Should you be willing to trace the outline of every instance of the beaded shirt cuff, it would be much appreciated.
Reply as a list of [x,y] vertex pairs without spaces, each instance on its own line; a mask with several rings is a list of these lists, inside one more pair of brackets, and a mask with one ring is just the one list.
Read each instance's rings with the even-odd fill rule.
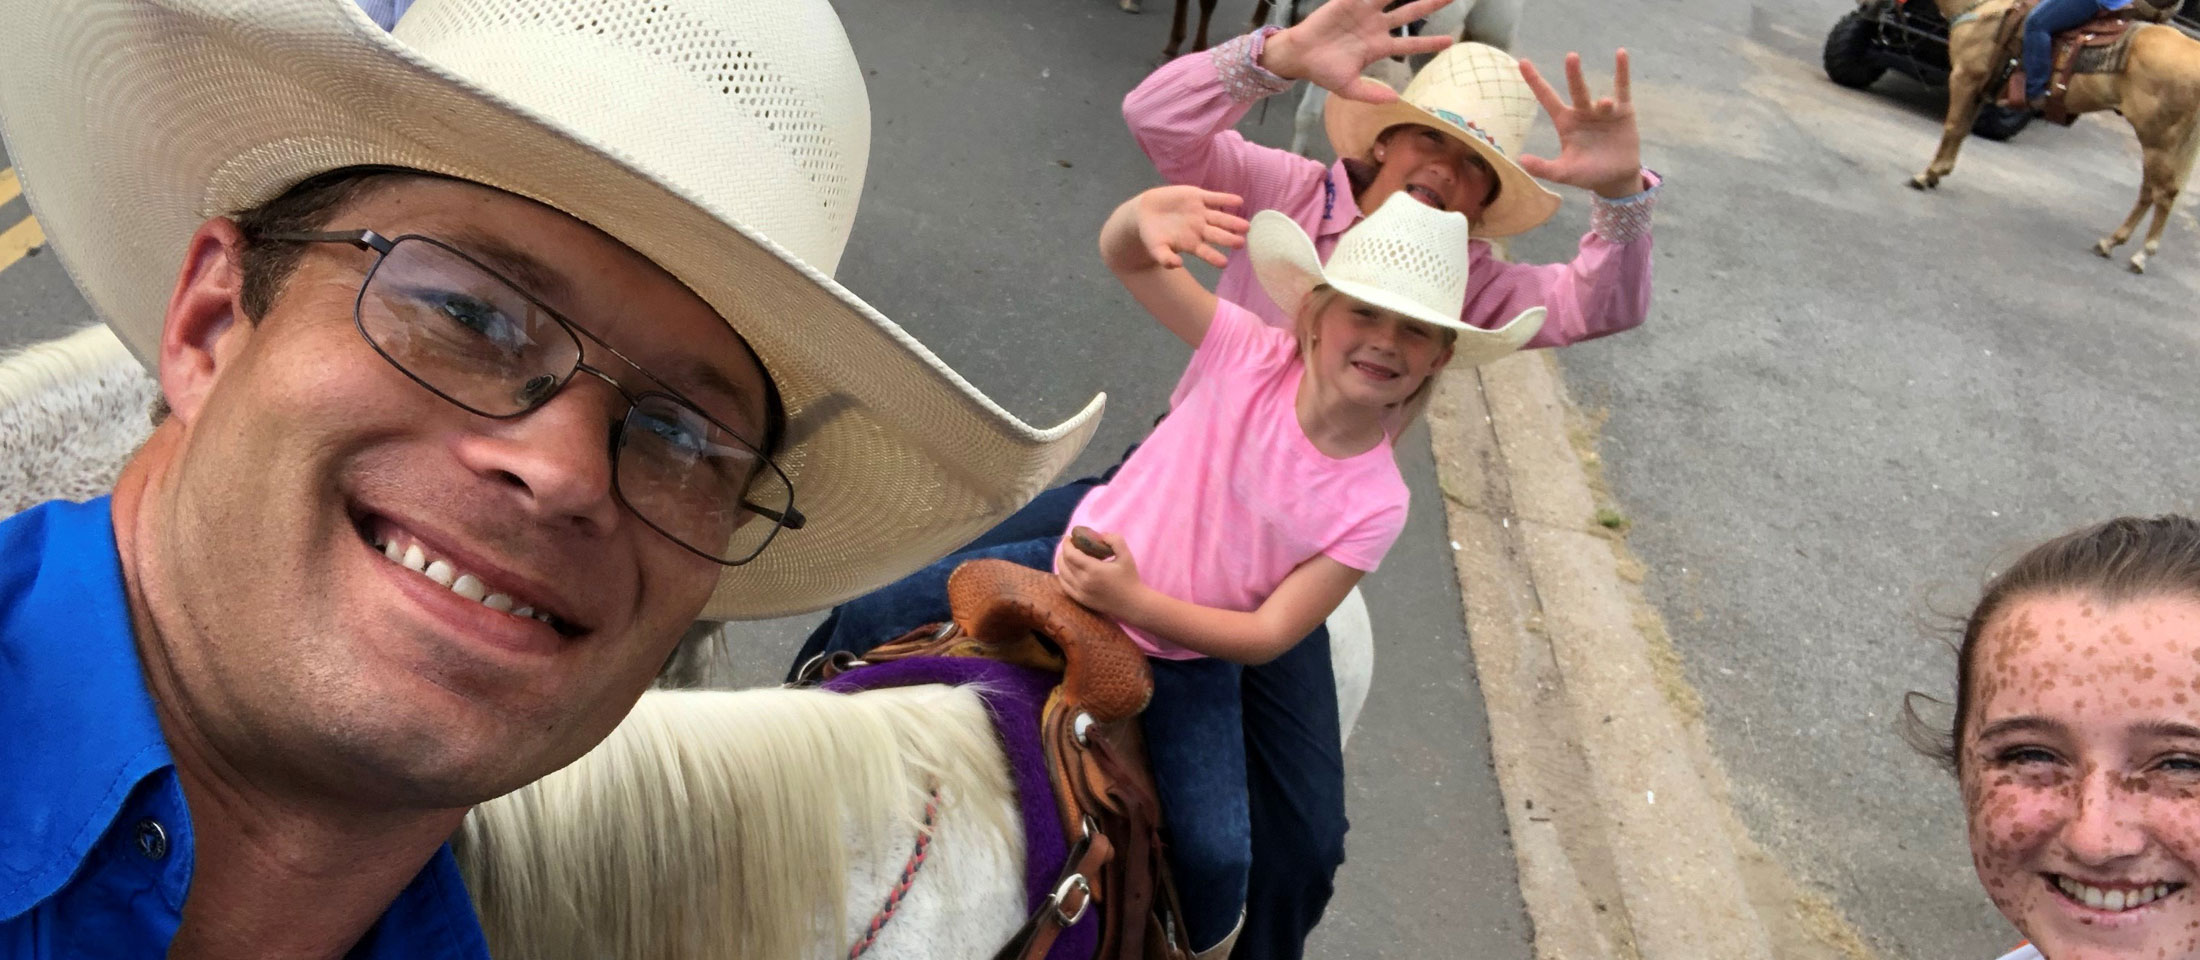
[[1596,196],[1593,200],[1591,218],[1591,231],[1609,242],[1622,245],[1633,242],[1649,235],[1651,231],[1651,213],[1663,181],[1656,173],[1645,168],[1644,176],[1652,185],[1642,191],[1622,198],[1612,199]]
[[1266,37],[1280,29],[1273,26],[1265,26],[1258,30],[1232,39],[1209,50],[1209,55],[1229,97],[1239,103],[1248,103],[1288,90],[1294,82],[1280,77],[1259,65],[1259,58],[1264,50]]

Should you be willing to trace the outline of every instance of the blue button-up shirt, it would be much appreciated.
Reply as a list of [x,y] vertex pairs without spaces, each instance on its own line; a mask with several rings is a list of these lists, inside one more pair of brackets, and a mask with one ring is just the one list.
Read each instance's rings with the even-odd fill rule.
[[[177,929],[194,862],[191,820],[137,657],[107,498],[85,503],[50,502],[0,522],[0,958],[161,958]],[[350,953],[353,958],[488,958],[484,938],[449,847],[441,848]]]

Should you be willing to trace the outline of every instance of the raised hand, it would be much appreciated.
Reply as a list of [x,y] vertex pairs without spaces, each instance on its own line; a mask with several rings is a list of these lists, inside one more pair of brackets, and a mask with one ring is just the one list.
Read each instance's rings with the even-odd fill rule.
[[1183,266],[1182,254],[1189,253],[1219,268],[1227,265],[1227,255],[1220,248],[1242,248],[1250,222],[1226,211],[1243,205],[1242,198],[1232,194],[1204,190],[1194,186],[1176,185],[1147,190],[1136,199],[1136,223],[1139,246],[1161,266],[1175,268]]
[[1378,59],[1435,53],[1454,43],[1449,36],[1393,37],[1391,30],[1423,18],[1453,0],[1417,0],[1386,13],[1384,0],[1327,0],[1302,22],[1267,39],[1260,66],[1285,79],[1306,79],[1343,97],[1373,103],[1393,102],[1398,96],[1380,83],[1361,77],[1361,70]]
[[1640,144],[1631,97],[1628,53],[1622,48],[1615,55],[1613,96],[1595,100],[1585,79],[1578,54],[1568,53],[1565,67],[1573,104],[1562,103],[1557,93],[1528,60],[1520,60],[1520,71],[1546,113],[1550,115],[1559,138],[1560,150],[1556,159],[1527,155],[1517,158],[1522,169],[1543,180],[1580,187],[1615,200],[1644,190],[1641,172]]

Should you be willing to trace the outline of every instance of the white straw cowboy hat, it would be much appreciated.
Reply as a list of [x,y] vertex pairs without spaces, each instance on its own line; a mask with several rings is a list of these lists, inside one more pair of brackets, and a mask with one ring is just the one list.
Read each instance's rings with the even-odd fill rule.
[[1460,140],[1482,157],[1496,173],[1501,187],[1496,201],[1484,211],[1474,230],[1476,236],[1499,237],[1522,233],[1542,224],[1558,210],[1560,197],[1537,181],[1515,162],[1539,108],[1521,73],[1516,58],[1484,43],[1458,43],[1441,52],[1416,74],[1395,102],[1376,105],[1332,95],[1324,108],[1325,127],[1337,157],[1365,157],[1382,131],[1402,123],[1428,126]]
[[680,279],[736,327],[776,381],[789,417],[780,459],[809,525],[782,534],[750,564],[726,568],[704,618],[769,618],[814,610],[868,591],[952,550],[1027,501],[1075,457],[1096,428],[1102,397],[1053,429],[1034,429],[1002,410],[901,329],[830,279],[848,237],[868,159],[868,96],[844,31],[826,0],[421,0],[386,34],[349,0],[0,0],[0,126],[45,232],[92,305],[143,362],[154,364],[166,303],[189,236],[204,219],[258,205],[314,174],[363,164],[413,168],[473,181],[546,203],[615,237]]
[[1468,225],[1464,214],[1436,210],[1401,193],[1392,196],[1381,208],[1343,234],[1325,267],[1312,241],[1297,223],[1280,211],[1264,210],[1254,215],[1247,237],[1247,250],[1258,281],[1274,302],[1294,312],[1312,290],[1324,284],[1352,298],[1426,323],[1458,331],[1451,364],[1472,367],[1514,353],[1540,329],[1547,310],[1533,306],[1494,331],[1475,327],[1460,320],[1469,276]]

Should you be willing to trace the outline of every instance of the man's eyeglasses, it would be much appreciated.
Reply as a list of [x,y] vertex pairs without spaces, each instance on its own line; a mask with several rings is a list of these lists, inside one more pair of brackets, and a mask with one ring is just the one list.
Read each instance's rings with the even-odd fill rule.
[[[736,432],[709,416],[599,338],[565,318],[471,256],[434,239],[410,234],[391,239],[369,230],[264,234],[253,239],[309,243],[343,243],[378,254],[363,278],[354,311],[355,326],[370,346],[402,373],[453,405],[485,417],[510,420],[548,403],[577,372],[585,371],[608,383],[629,401],[629,409],[609,437],[614,496],[638,518],[686,549],[725,565],[743,564],[757,556],[782,528],[801,529],[806,519],[794,508],[791,483],[780,468]],[[584,338],[655,383],[658,388],[635,394],[585,359]]]

